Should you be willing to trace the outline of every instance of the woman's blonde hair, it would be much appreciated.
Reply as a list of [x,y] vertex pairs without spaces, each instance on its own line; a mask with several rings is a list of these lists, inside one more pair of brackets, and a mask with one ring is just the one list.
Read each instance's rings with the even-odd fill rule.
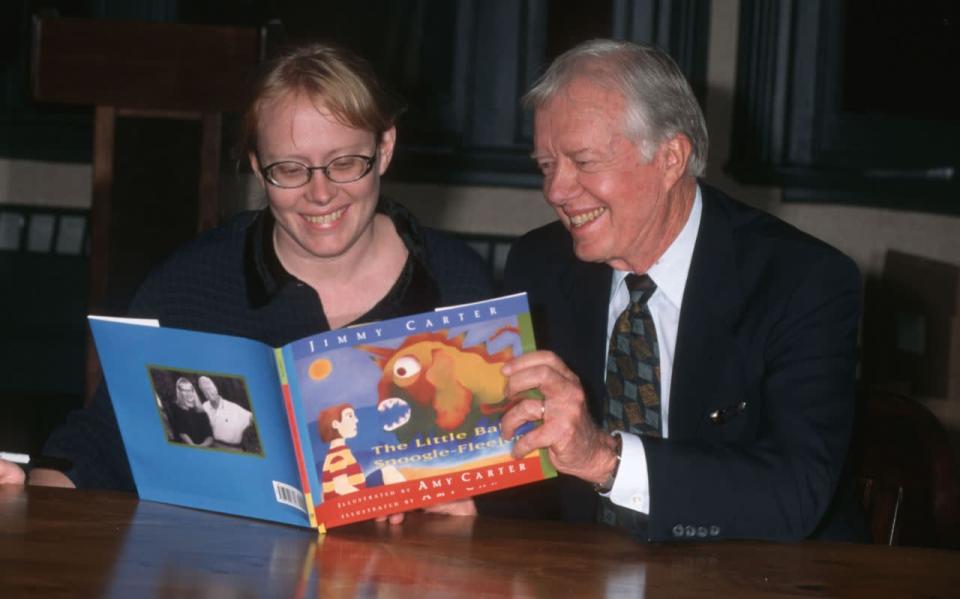
[[371,65],[363,58],[344,48],[325,43],[314,42],[291,47],[265,65],[256,81],[242,119],[238,147],[239,158],[256,151],[257,135],[261,109],[264,103],[280,97],[304,93],[318,107],[328,111],[343,124],[354,128],[373,132],[379,141],[381,135],[392,127],[404,108],[402,100],[380,83]]
[[[199,407],[200,403],[199,397],[195,386],[191,380],[182,376],[176,380],[175,387],[175,404],[182,409],[187,409]],[[186,397],[183,393],[182,387],[183,384],[190,386],[195,395],[196,405],[188,405]]]

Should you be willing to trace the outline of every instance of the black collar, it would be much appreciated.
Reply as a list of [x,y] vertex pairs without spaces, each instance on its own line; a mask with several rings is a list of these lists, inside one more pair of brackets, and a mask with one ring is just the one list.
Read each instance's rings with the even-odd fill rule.
[[[400,275],[392,288],[370,311],[358,318],[357,322],[365,322],[431,310],[438,305],[440,298],[439,289],[427,265],[423,234],[413,215],[402,206],[385,197],[380,197],[376,211],[389,217],[408,250],[408,258]],[[273,235],[275,220],[269,208],[263,208],[249,225],[246,237],[244,255],[248,300],[252,308],[261,308],[268,304],[288,286],[305,286],[301,281],[284,269],[274,248]]]

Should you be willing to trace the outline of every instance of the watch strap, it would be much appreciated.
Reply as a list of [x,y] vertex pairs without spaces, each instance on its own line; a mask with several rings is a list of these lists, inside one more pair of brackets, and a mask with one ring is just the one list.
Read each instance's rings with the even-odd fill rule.
[[602,494],[607,494],[612,490],[619,468],[621,462],[622,448],[623,443],[621,435],[617,434],[612,434],[615,442],[616,461],[613,470],[607,479],[600,483],[596,483],[592,486],[596,492]]

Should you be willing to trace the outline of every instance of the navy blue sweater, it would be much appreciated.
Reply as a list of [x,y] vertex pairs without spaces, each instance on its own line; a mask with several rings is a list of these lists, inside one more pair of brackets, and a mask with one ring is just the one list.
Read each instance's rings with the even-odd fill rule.
[[[148,277],[135,296],[129,312],[131,317],[158,318],[162,326],[247,337],[275,347],[330,329],[317,292],[285,271],[275,254],[271,240],[274,222],[269,210],[241,213],[178,250]],[[486,265],[466,244],[420,226],[402,206],[382,198],[377,210],[390,216],[409,251],[409,258],[400,277],[386,296],[357,322],[367,322],[429,310],[442,305],[451,305],[484,299],[493,295],[493,284]],[[109,396],[102,384],[88,408],[71,413],[64,424],[51,435],[44,447],[44,455],[68,460],[73,465],[64,472],[79,488],[135,489]]]

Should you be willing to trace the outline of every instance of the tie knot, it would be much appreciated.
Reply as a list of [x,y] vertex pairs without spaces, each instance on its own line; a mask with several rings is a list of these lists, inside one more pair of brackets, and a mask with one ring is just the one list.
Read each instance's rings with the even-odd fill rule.
[[629,291],[631,303],[636,303],[645,304],[657,288],[656,284],[647,274],[639,275],[632,273],[625,277],[625,282]]

